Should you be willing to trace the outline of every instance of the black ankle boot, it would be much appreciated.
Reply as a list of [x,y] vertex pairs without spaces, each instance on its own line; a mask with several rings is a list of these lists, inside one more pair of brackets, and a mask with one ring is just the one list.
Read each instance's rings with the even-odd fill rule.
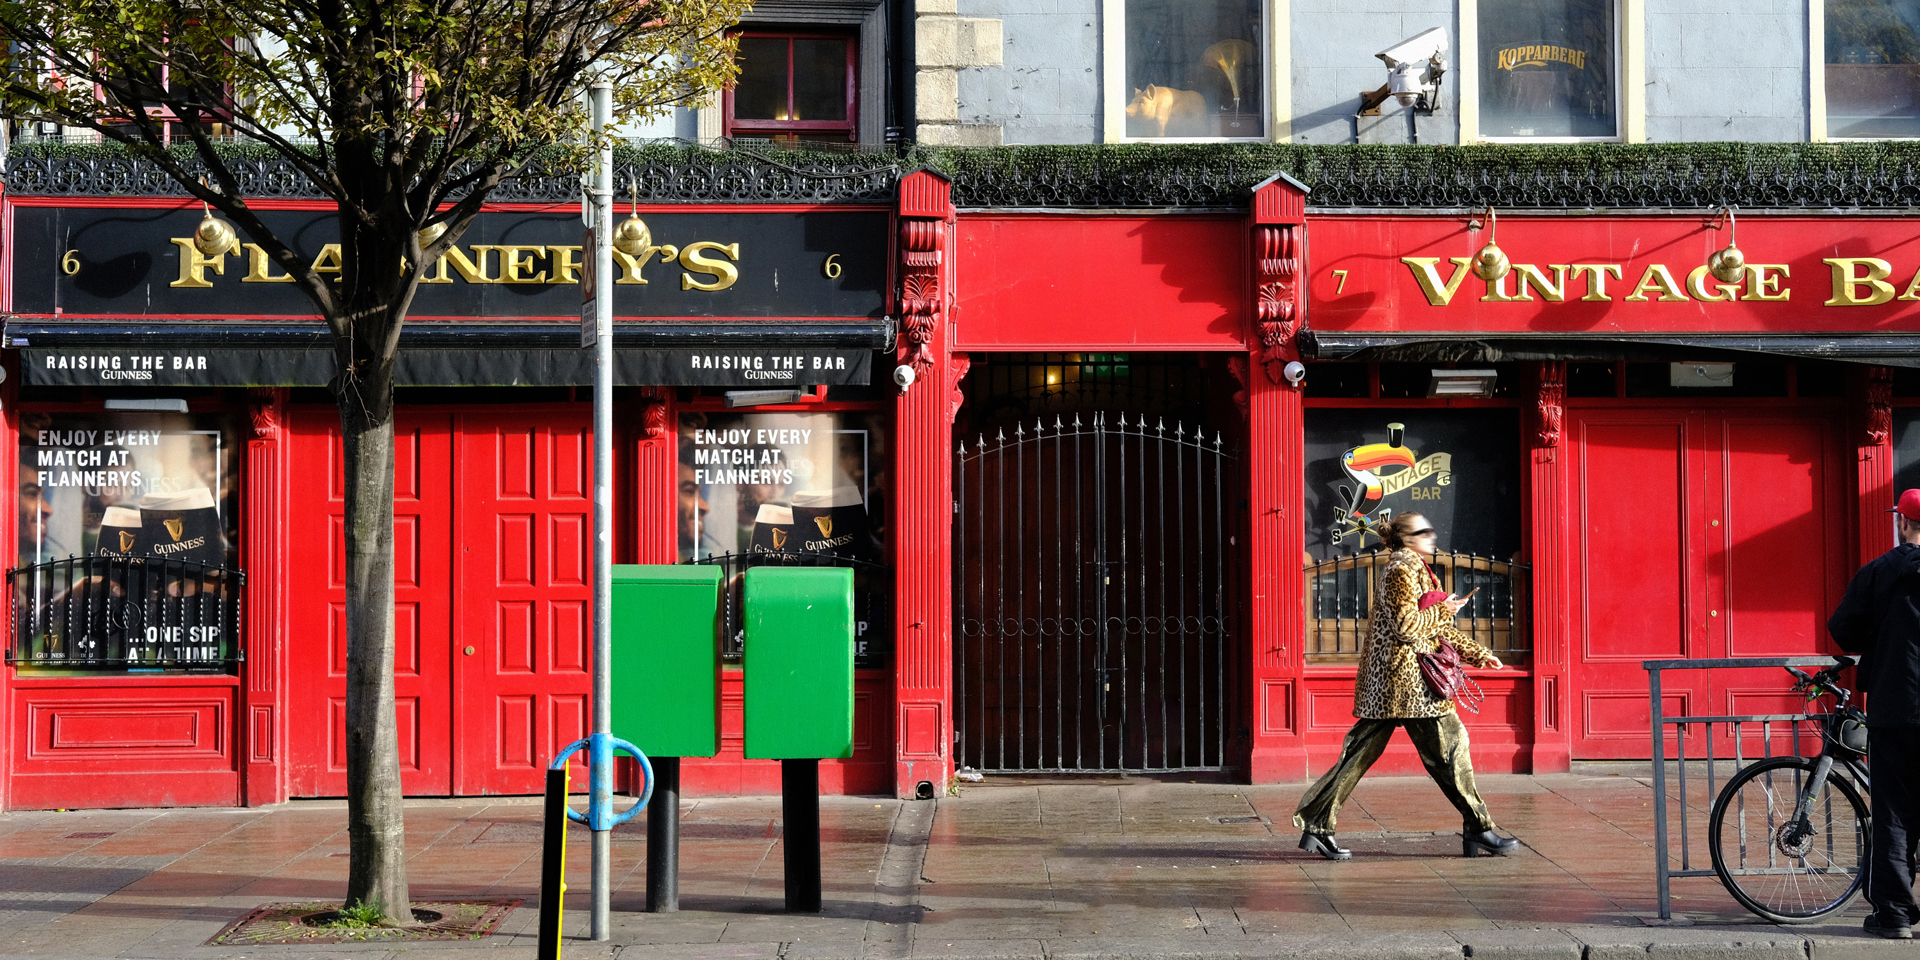
[[1490,856],[1504,856],[1520,844],[1517,839],[1500,836],[1491,830],[1480,831],[1463,830],[1463,856],[1469,858],[1485,855]]
[[1316,853],[1328,860],[1335,861],[1347,861],[1353,857],[1350,849],[1342,848],[1337,845],[1333,834],[1325,835],[1303,832],[1299,847],[1304,850]]

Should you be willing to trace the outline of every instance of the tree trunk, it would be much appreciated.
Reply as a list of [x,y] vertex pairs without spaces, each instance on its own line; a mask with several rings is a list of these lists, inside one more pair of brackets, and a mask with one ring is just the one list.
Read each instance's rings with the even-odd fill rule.
[[339,398],[345,464],[348,664],[345,717],[350,858],[347,905],[378,905],[390,925],[413,924],[405,859],[403,795],[399,766],[394,692],[393,563],[394,539],[393,479],[394,443],[392,404],[376,403],[372,412],[348,391]]

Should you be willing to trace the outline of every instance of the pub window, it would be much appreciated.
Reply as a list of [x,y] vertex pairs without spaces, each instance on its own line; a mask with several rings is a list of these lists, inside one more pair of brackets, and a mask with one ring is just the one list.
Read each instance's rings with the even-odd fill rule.
[[1614,139],[1619,137],[1617,77],[1618,13],[1615,0],[1479,0],[1477,7],[1478,38],[1479,132],[1484,138]]
[[244,580],[237,564],[237,478],[234,436],[224,417],[162,412],[38,413],[22,413],[18,453],[18,527],[15,559],[8,572],[14,622],[6,660],[20,667],[39,670],[108,672],[227,671],[241,657],[240,608]]
[[739,34],[738,74],[725,99],[725,136],[736,138],[762,138],[780,141],[857,142],[857,82],[855,58],[857,44],[851,35],[746,31]]
[[1123,0],[1124,48],[1119,89],[1107,92],[1124,107],[1124,138],[1152,140],[1266,138],[1265,23],[1262,0]]
[[1826,0],[1824,16],[1826,136],[1832,139],[1920,138],[1920,0]]

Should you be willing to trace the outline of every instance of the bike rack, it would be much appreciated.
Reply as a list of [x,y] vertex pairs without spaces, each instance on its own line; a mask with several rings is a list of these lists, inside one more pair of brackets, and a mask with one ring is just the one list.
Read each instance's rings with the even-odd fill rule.
[[[1714,870],[1692,868],[1686,784],[1686,724],[1705,724],[1707,803],[1710,807],[1717,793],[1713,733],[1714,723],[1732,725],[1734,775],[1747,764],[1741,752],[1741,724],[1760,722],[1763,755],[1755,760],[1773,757],[1772,723],[1789,723],[1791,755],[1801,756],[1799,724],[1814,717],[1810,714],[1722,715],[1665,717],[1662,711],[1662,672],[1669,670],[1704,670],[1745,668],[1824,667],[1834,665],[1834,656],[1648,660],[1641,663],[1649,675],[1655,827],[1656,882],[1659,919],[1671,919],[1671,879],[1717,876]],[[1680,795],[1680,870],[1672,869],[1667,808],[1666,725],[1679,727],[1675,736],[1678,786]]]

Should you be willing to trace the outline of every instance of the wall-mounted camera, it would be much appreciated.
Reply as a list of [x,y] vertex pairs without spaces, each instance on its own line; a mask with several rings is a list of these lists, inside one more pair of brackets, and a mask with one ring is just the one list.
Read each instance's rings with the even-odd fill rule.
[[910,365],[899,365],[893,372],[893,381],[901,392],[905,392],[915,381],[916,375],[914,368]]
[[1304,381],[1307,372],[1304,364],[1298,361],[1290,361],[1283,366],[1282,375],[1290,385],[1297,387]]
[[1362,93],[1359,116],[1378,116],[1380,104],[1390,97],[1403,106],[1416,108],[1430,115],[1437,110],[1441,80],[1447,68],[1445,57],[1448,46],[1445,30],[1437,26],[1398,43],[1375,55],[1387,65],[1389,73],[1387,83],[1376,90]]

